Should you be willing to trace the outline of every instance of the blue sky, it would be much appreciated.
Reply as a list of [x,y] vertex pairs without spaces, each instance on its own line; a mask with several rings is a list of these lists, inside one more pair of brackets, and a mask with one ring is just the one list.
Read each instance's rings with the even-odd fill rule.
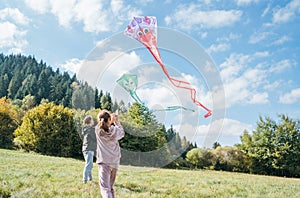
[[[39,60],[41,59],[54,68],[59,68],[63,71],[78,72],[84,61],[88,56],[103,40],[123,31],[133,16],[142,15],[157,16],[158,27],[165,27],[182,33],[194,39],[210,56],[222,80],[225,93],[224,100],[226,104],[223,108],[225,115],[221,118],[216,119],[210,118],[205,120],[201,117],[196,123],[177,123],[175,112],[163,115],[166,124],[173,124],[179,130],[178,125],[184,126],[186,136],[201,145],[208,133],[216,127],[219,131],[215,139],[223,145],[233,145],[239,141],[239,137],[244,129],[250,131],[255,128],[259,116],[269,116],[277,121],[278,114],[283,113],[298,119],[300,114],[300,82],[299,78],[300,30],[300,0],[283,0],[279,1],[271,0],[238,0],[226,1],[216,0],[182,1],[169,0],[161,1],[149,0],[129,1],[115,0],[111,1],[91,0],[40,0],[36,1],[32,0],[19,1],[15,0],[0,0],[0,51],[5,54],[20,53],[27,55],[33,55]],[[209,87],[202,86],[203,79],[193,73],[188,65],[181,71],[181,76],[191,81],[205,95],[200,95],[203,102],[207,104],[214,109],[211,102],[211,97],[217,97]],[[163,104],[165,87],[151,86],[156,88],[160,96],[149,100],[155,91],[141,85],[139,94],[148,104],[153,103]],[[152,58],[149,53],[132,51],[124,55],[130,64],[143,64]],[[170,65],[175,63],[170,60],[172,56],[162,51],[163,58]],[[182,113],[181,117],[188,115]]]

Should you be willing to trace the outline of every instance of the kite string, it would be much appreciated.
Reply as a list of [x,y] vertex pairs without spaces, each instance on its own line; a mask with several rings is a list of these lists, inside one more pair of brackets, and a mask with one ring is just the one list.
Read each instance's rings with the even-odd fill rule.
[[[172,84],[176,87],[186,89],[190,91],[192,101],[198,106],[200,106],[206,110],[207,112],[208,113],[204,115],[205,118],[210,117],[208,116],[212,115],[212,111],[205,106],[200,102],[196,100],[196,91],[195,89],[191,87],[185,86],[183,85],[187,85],[191,86],[191,84],[187,82],[176,79],[170,76],[167,70],[161,60],[162,59],[158,60],[153,52],[150,48],[150,47],[145,45],[159,64],[161,67],[163,71]],[[158,51],[157,48],[156,50]]]

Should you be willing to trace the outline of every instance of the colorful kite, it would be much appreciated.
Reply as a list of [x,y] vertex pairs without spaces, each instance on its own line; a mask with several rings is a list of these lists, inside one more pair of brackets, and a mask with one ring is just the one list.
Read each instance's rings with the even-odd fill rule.
[[[117,81],[117,83],[127,91],[136,102],[145,107],[148,109],[140,99],[136,93],[136,91],[138,84],[138,79],[136,75],[130,74],[123,74]],[[179,106],[170,106],[164,109],[156,109],[152,110],[153,112],[158,111],[171,111],[181,109],[194,112],[194,110],[185,107]]]
[[170,76],[161,59],[161,58],[157,45],[157,24],[156,17],[152,16],[147,16],[139,17],[141,16],[137,17],[134,17],[133,19],[127,27],[124,33],[128,36],[141,42],[151,53],[161,67],[163,71],[173,85],[179,88],[181,88],[186,89],[190,91],[191,98],[192,100],[196,105],[201,107],[207,111],[207,113],[203,116],[206,118],[212,115],[212,111],[203,105],[203,104],[196,100],[196,89],[192,88],[190,83],[176,79]]

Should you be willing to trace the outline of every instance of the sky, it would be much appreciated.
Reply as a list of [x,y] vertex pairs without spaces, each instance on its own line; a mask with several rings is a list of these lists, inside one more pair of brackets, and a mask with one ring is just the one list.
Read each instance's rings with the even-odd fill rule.
[[[23,0],[0,0],[0,52],[6,54],[16,54],[33,55],[38,60],[42,60],[55,69],[59,69],[79,76],[83,74],[92,85],[111,92],[115,98],[133,102],[133,98],[114,82],[123,74],[127,72],[138,74],[139,84],[136,92],[148,107],[157,107],[161,108],[172,105],[181,105],[196,109],[196,112],[183,111],[165,112],[157,112],[157,117],[167,126],[173,125],[178,132],[199,145],[209,147],[215,141],[231,146],[239,142],[239,136],[246,130],[251,133],[255,129],[259,116],[268,117],[278,121],[278,114],[285,114],[295,119],[299,119],[300,111],[300,71],[299,67],[300,41],[300,0],[234,0],[230,1],[213,0],[183,1],[167,0],[163,1],[149,0],[126,1],[120,0],[105,1],[101,0]],[[193,106],[188,92],[174,88],[163,74],[159,66],[148,51],[139,42],[132,40],[128,41],[122,33],[134,16],[156,16],[158,27],[158,46],[163,60],[172,75],[189,82],[196,89],[199,100],[213,110],[213,115],[205,119],[203,109]],[[98,60],[91,65],[91,57],[96,54]],[[210,69],[215,72],[213,76],[204,72]],[[109,65],[104,72],[99,64]],[[204,61],[202,65],[195,64],[200,59]],[[190,48],[180,51],[181,46]],[[220,78],[219,84],[213,83]]]

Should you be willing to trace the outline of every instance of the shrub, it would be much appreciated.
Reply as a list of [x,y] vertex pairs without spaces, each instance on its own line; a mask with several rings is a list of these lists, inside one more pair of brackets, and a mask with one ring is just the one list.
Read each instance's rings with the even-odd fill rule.
[[79,136],[76,130],[75,124],[73,120],[73,112],[70,108],[65,108],[62,106],[58,106],[52,103],[46,103],[48,104],[43,104],[33,109],[28,111],[24,116],[22,125],[15,131],[15,137],[14,141],[17,146],[28,151],[33,151],[44,154],[57,156],[70,157],[74,157],[81,156],[81,141]]
[[4,148],[8,149],[12,148],[13,144],[13,134],[14,130],[18,127],[17,124],[17,111],[15,107],[12,104],[10,100],[4,97],[0,99],[0,118],[1,122],[0,123],[0,148]]

